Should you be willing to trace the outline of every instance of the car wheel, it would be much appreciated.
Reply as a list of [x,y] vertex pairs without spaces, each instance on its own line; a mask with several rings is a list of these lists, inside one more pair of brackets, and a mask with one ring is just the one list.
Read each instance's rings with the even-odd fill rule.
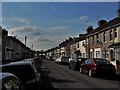
[[90,69],[88,73],[88,76],[92,77],[92,70]]
[[81,66],[80,68],[80,73],[83,73]]

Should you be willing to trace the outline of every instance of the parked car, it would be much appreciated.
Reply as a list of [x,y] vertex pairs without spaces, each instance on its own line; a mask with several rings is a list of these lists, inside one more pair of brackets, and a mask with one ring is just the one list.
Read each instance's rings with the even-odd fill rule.
[[0,90],[25,90],[24,86],[20,80],[14,75],[10,73],[1,72],[0,75],[0,87],[1,85]]
[[94,58],[89,58],[91,59],[87,59],[82,65],[81,63],[80,72],[82,73],[86,73],[90,76],[99,75],[110,75],[108,76],[112,75],[113,77],[116,73],[115,66],[108,61],[109,60],[104,59]]
[[78,58],[76,59],[70,60],[69,63],[69,69],[72,69],[78,71],[80,70],[80,65],[88,58]]
[[36,58],[31,58],[23,60],[23,61],[27,62],[26,61],[31,63],[33,66],[34,67],[35,67],[37,71],[40,71],[40,69],[42,62],[38,57],[34,57]]
[[61,56],[61,57],[56,59],[55,61],[58,65],[59,64],[69,65],[69,58],[65,56]]
[[67,56],[63,56],[62,58],[61,56],[61,64],[68,65],[69,65],[69,58]]
[[41,83],[40,73],[38,73],[34,66],[34,64],[33,66],[30,62],[26,61],[21,61],[17,62],[13,62],[8,64],[2,65],[0,65],[0,69],[1,67],[3,72],[8,72],[13,74],[18,77],[25,86],[25,88],[29,90],[30,89],[35,89],[39,87],[40,87]]
[[59,64],[61,61],[61,56],[59,59],[58,57],[55,61],[55,63]]

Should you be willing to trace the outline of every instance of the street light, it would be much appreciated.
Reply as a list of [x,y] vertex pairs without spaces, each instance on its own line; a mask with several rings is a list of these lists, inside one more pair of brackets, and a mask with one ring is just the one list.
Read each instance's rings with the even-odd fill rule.
[[26,46],[27,37],[26,35],[25,38],[25,44]]

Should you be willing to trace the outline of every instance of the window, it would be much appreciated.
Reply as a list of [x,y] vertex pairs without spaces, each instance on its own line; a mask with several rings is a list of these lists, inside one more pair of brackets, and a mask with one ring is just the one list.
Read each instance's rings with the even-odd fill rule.
[[94,60],[90,59],[88,63],[89,64],[94,64]]
[[77,43],[77,48],[79,48],[79,43]]
[[115,54],[114,50],[110,50],[110,56],[111,60],[114,60],[115,58]]
[[114,28],[115,39],[117,36],[117,30],[118,29]]
[[104,50],[103,53],[103,58],[108,59],[109,52],[106,50]]
[[106,40],[106,32],[104,32],[103,35],[103,42],[107,41]]
[[112,30],[110,30],[110,42],[112,39]]
[[83,46],[85,47],[85,42],[83,40],[82,45]]
[[83,53],[83,58],[85,58],[85,53]]
[[97,64],[111,64],[108,60],[102,59],[97,59],[95,60]]
[[101,56],[100,55],[100,51],[96,51],[96,58],[100,58]]
[[97,33],[96,38],[96,44],[100,43],[99,42],[99,35]]

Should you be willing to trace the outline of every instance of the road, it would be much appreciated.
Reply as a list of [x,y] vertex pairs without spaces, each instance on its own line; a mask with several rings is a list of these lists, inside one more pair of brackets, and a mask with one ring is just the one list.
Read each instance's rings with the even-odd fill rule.
[[64,89],[81,89],[79,90],[86,89],[90,90],[97,89],[106,89],[111,90],[109,89],[114,90],[120,90],[119,88],[120,86],[120,81],[119,81],[115,79],[106,78],[96,77],[89,77],[88,75],[84,74],[82,74],[78,71],[74,71],[69,69],[68,66],[63,65],[59,65],[54,62],[54,61],[45,60],[44,59],[43,64],[41,68],[41,77],[43,81],[43,88],[49,88]]

